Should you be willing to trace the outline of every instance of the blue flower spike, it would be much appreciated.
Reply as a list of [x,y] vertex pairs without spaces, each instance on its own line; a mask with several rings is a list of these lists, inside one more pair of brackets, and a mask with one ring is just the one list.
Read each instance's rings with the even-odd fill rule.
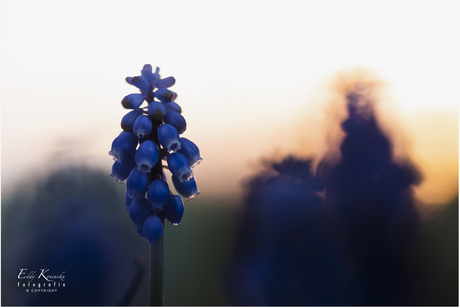
[[[132,109],[122,117],[121,124],[122,131],[113,141],[109,154],[115,161],[112,166],[111,176],[120,183],[126,181],[125,206],[139,236],[145,238],[151,244],[155,244],[163,237],[164,219],[168,220],[172,225],[180,225],[184,210],[184,205],[182,197],[189,201],[200,193],[192,169],[202,161],[199,149],[195,143],[181,136],[186,130],[187,124],[182,112],[182,107],[175,101],[178,94],[168,89],[176,84],[176,80],[173,76],[161,78],[159,66],[154,69],[150,64],[145,64],[138,76],[126,77],[126,82],[136,87],[140,93],[134,93],[126,95],[121,102],[123,109]],[[171,179],[176,192],[171,191],[164,172],[167,168],[172,174]]]

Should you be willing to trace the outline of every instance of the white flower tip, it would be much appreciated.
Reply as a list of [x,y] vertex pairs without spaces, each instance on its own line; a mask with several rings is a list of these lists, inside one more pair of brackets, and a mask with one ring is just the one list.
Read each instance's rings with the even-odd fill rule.
[[121,162],[121,160],[117,154],[112,151],[109,151],[108,153],[111,157],[112,155],[113,160],[117,162]]
[[203,159],[203,158],[200,157],[200,158],[195,161],[191,166],[191,168],[193,168],[199,164],[200,164]]
[[186,182],[190,180],[193,176],[194,175],[192,171],[191,172],[187,172],[185,173],[180,177],[179,178],[179,182]]
[[185,201],[189,201],[195,198],[196,196],[200,194],[200,192],[199,190],[196,194],[192,195],[185,199],[187,200]]

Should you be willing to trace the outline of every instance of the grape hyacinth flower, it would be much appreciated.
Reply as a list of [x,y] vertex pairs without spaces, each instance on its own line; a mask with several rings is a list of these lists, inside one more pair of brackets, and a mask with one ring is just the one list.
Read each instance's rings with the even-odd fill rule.
[[[153,72],[151,64],[146,64],[141,71],[141,76],[126,77],[126,82],[138,88],[141,93],[133,93],[125,96],[121,102],[122,108],[131,110],[121,119],[121,127],[123,131],[115,138],[109,153],[115,161],[112,167],[111,177],[122,183],[126,179],[125,206],[139,236],[144,238],[151,244],[150,277],[150,294],[149,305],[161,305],[163,301],[163,247],[164,221],[165,217],[173,225],[179,225],[184,212],[184,204],[179,194],[189,200],[199,194],[195,178],[191,169],[197,165],[202,159],[197,146],[190,140],[179,136],[186,131],[187,124],[182,112],[182,108],[175,102],[178,94],[168,89],[176,83],[175,77],[161,78],[158,66]],[[172,174],[172,181],[177,194],[170,190],[164,171],[167,168]],[[167,166],[162,165],[167,162]]]

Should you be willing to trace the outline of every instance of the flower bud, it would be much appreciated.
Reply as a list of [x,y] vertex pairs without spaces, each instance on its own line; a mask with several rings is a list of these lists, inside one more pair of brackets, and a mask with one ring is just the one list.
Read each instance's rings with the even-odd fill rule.
[[149,117],[157,121],[162,121],[167,111],[163,103],[157,102],[153,102],[149,104],[148,109],[148,113]]
[[167,88],[173,86],[175,83],[176,82],[174,77],[170,76],[163,79],[156,80],[155,85],[155,87],[160,88]]
[[186,122],[185,118],[179,113],[171,110],[169,112],[168,111],[164,117],[165,124],[166,123],[170,124],[176,128],[179,134],[181,134],[185,132],[186,128]]
[[122,103],[122,106],[126,109],[132,109],[139,108],[141,104],[142,104],[144,100],[144,96],[142,94],[136,93],[138,94],[130,94],[124,97],[121,103]]
[[176,103],[172,101],[172,102],[164,104],[165,107],[167,111],[171,111],[170,110],[180,113],[182,113],[182,109],[181,109],[180,105],[179,105]]
[[161,88],[154,92],[154,97],[155,97],[159,100],[164,103],[168,103],[172,101],[175,97],[177,95],[173,92],[165,88]]
[[149,83],[147,81],[143,76],[135,76],[130,79],[130,81],[129,82],[127,77],[126,81],[129,83],[133,85],[139,89],[140,91],[144,93],[149,91],[150,89]]
[[149,64],[145,64],[141,72],[142,77],[151,85],[153,81],[160,79],[159,70],[158,66],[155,71],[155,73],[152,73],[152,66]]

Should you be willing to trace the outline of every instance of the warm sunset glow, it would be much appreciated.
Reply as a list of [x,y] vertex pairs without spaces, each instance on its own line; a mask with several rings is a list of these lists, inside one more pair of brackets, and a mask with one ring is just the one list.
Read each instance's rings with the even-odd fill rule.
[[[108,170],[113,162],[107,154],[113,139],[121,130],[119,120],[126,112],[119,104],[123,96],[136,91],[124,81],[124,77],[136,75],[145,63],[161,67],[162,76],[174,76],[177,82],[173,89],[179,94],[178,100],[188,124],[184,137],[192,139],[199,145],[204,159],[196,173],[202,195],[240,195],[242,180],[257,170],[261,159],[279,157],[291,153],[319,158],[340,143],[340,122],[345,112],[335,91],[345,88],[333,89],[339,74],[359,68],[375,77],[368,82],[375,82],[377,115],[394,142],[396,154],[410,158],[419,166],[425,180],[416,190],[417,196],[425,203],[443,203],[458,193],[458,127],[460,30],[458,1],[144,1],[5,1],[0,2],[1,50],[2,157],[2,189],[5,194],[20,180],[50,167],[79,161]],[[341,87],[347,87],[347,82],[342,80]]]

